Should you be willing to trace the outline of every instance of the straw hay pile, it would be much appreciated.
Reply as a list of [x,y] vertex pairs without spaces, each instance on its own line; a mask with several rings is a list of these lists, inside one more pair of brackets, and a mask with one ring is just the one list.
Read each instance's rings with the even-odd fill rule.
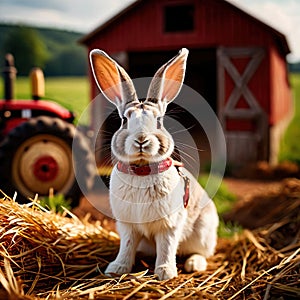
[[[114,258],[118,250],[119,240],[116,234],[107,231],[98,224],[92,224],[85,220],[79,220],[75,215],[63,216],[41,209],[35,201],[27,205],[20,205],[6,196],[0,200],[0,282],[2,286],[0,290],[0,299],[133,299],[139,298],[150,299],[240,299],[270,299],[279,295],[296,299],[300,297],[300,279],[299,275],[300,257],[300,183],[298,180],[299,190],[287,194],[285,185],[278,193],[278,199],[284,194],[286,206],[282,207],[282,217],[277,223],[252,231],[245,230],[240,236],[227,240],[219,239],[217,254],[209,260],[209,268],[205,273],[182,274],[177,278],[160,283],[153,274],[153,260],[138,259],[136,270],[140,272],[115,278],[107,278],[101,272],[109,261]],[[177,265],[180,269],[182,261]],[[148,273],[141,270],[149,269]]]

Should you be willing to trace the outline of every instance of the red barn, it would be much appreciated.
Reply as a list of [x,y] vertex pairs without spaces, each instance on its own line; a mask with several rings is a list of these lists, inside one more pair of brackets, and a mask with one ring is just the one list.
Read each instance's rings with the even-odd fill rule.
[[[207,100],[221,122],[227,143],[227,161],[233,165],[242,165],[260,160],[276,161],[280,136],[292,113],[292,101],[287,69],[286,56],[290,51],[285,36],[281,33],[228,2],[223,0],[138,0],[104,24],[82,38],[80,42],[90,50],[97,48],[105,50],[123,65],[132,78],[152,76],[160,66],[174,55],[182,46],[190,49],[185,84],[197,91]],[[92,77],[91,80],[91,95],[93,99],[98,92]],[[108,106],[105,102],[102,108]]]

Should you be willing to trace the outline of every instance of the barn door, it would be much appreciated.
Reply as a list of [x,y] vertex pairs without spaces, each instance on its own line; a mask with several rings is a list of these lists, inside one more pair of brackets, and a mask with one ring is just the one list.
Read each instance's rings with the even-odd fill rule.
[[217,52],[218,64],[218,114],[225,134],[227,145],[227,159],[230,164],[235,165],[242,165],[248,162],[253,162],[258,160],[267,158],[267,119],[266,115],[255,96],[255,92],[251,91],[248,85],[249,82],[255,74],[264,56],[264,51],[260,48],[219,48]]

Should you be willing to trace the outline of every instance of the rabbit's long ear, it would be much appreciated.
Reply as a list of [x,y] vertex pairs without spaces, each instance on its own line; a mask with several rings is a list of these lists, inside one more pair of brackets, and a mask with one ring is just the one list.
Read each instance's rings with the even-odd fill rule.
[[90,54],[90,60],[94,77],[99,88],[105,97],[112,103],[117,106],[120,116],[122,116],[127,104],[134,102],[139,103],[134,86],[129,76],[124,69],[120,66],[110,57],[103,51],[98,49],[93,49]]
[[165,101],[168,103],[174,100],[180,91],[184,80],[186,65],[187,57],[189,52],[187,48],[182,48],[177,55],[170,60],[159,69],[154,76],[151,82],[148,92],[146,100],[151,102],[160,101]]

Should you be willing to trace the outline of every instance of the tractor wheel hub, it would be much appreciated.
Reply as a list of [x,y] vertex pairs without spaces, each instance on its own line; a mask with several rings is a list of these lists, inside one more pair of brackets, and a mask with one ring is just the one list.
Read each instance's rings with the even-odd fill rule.
[[39,157],[35,162],[33,166],[33,172],[36,178],[44,182],[51,181],[55,179],[58,173],[59,169],[59,167],[55,159],[51,156],[46,155],[46,156]]

